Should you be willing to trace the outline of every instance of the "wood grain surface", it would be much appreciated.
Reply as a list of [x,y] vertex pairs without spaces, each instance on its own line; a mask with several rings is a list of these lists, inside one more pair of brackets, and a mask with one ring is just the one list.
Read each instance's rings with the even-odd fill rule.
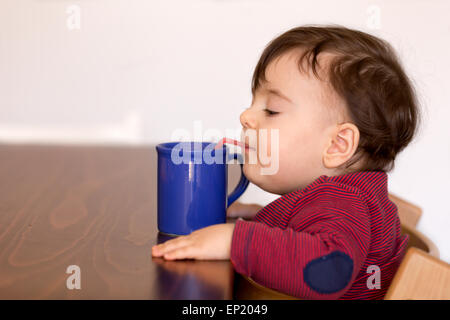
[[[108,146],[69,146],[7,145],[0,145],[0,299],[231,299],[233,295],[233,270],[230,261],[167,261],[151,257],[151,246],[167,239],[157,231],[156,172],[156,151],[154,145],[138,147]],[[81,289],[68,289],[66,283],[69,276],[65,271],[70,264],[80,266]]]

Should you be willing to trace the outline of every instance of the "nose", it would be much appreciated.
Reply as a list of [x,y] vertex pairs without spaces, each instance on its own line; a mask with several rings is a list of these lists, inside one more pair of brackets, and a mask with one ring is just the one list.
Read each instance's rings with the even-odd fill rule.
[[241,125],[245,128],[255,129],[257,124],[257,122],[254,115],[253,115],[251,110],[249,108],[247,109],[241,113],[240,118]]

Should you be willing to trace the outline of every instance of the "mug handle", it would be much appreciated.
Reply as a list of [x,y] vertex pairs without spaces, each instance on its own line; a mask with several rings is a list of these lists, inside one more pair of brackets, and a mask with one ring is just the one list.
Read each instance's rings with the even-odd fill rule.
[[227,199],[227,208],[236,200],[239,198],[249,185],[249,181],[245,176],[243,172],[243,162],[242,155],[238,153],[235,153],[230,155],[230,157],[228,157],[227,162],[233,159],[238,160],[241,170],[241,175],[240,180],[238,184],[235,189],[231,192]]

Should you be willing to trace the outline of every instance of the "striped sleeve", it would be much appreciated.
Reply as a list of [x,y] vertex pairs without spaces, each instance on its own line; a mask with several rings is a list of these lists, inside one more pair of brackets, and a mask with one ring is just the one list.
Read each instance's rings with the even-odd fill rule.
[[292,217],[286,228],[269,226],[260,221],[249,221],[237,220],[233,235],[231,250],[231,261],[236,271],[250,277],[257,282],[265,286],[287,294],[301,298],[314,299],[336,299],[343,295],[351,286],[359,272],[367,256],[370,244],[370,223],[367,209],[361,199],[357,196],[351,195],[347,197],[327,191],[327,187],[322,187],[317,190],[312,190],[307,201],[302,201],[308,204],[300,209]]

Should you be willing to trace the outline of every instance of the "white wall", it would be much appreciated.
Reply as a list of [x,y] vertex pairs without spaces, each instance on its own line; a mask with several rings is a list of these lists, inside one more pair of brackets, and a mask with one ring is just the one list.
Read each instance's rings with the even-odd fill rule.
[[[443,260],[450,261],[450,211],[448,203],[450,151],[449,137],[450,99],[448,75],[450,68],[449,18],[450,1],[375,1],[355,1],[203,0],[179,1],[161,0],[0,0],[0,142],[127,143],[157,143],[170,140],[174,129],[181,128],[193,131],[195,121],[200,119],[203,129],[240,129],[239,115],[250,102],[250,80],[253,69],[262,50],[270,39],[292,27],[308,23],[335,23],[373,33],[390,41],[398,51],[408,72],[416,83],[424,113],[424,124],[416,141],[399,156],[389,184],[390,191],[423,207],[424,214],[417,228],[437,243]],[[265,204],[276,198],[252,185],[241,201]],[[71,29],[77,22],[73,6],[80,9],[80,29]]]

